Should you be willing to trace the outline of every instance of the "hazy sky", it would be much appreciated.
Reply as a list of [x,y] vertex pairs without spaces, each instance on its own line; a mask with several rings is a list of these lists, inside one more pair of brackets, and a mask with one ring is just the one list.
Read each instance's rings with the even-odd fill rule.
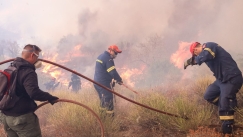
[[156,33],[165,37],[173,37],[174,42],[178,43],[179,40],[184,41],[195,40],[204,42],[207,41],[215,41],[227,45],[237,45],[242,42],[243,26],[243,16],[240,14],[243,13],[243,1],[239,0],[198,0],[194,1],[188,0],[154,0],[150,1],[146,0],[74,0],[17,0],[0,0],[0,33],[1,39],[9,39],[17,41],[20,44],[33,43],[43,46],[56,46],[62,37],[69,35],[80,35],[85,36],[85,41],[91,41],[93,35],[99,32],[106,38],[107,43],[117,43],[117,41],[129,41],[142,42],[148,37]]
[[110,1],[108,0],[92,0],[94,1],[86,0],[60,0],[62,1],[56,0],[23,0],[13,1],[0,1],[0,33],[1,39],[12,39],[17,41],[21,44],[32,43],[42,44],[43,46],[50,45],[56,46],[61,38],[67,35],[84,35],[87,37],[98,31],[103,32],[109,39],[110,43],[115,43],[119,40],[124,40],[129,41],[135,39],[144,38],[154,33],[161,33],[166,26],[167,15],[171,12],[170,6],[172,2],[164,2],[162,3],[157,0],[153,2],[146,1],[142,2],[138,0],[133,1],[125,0],[121,1],[115,0]]

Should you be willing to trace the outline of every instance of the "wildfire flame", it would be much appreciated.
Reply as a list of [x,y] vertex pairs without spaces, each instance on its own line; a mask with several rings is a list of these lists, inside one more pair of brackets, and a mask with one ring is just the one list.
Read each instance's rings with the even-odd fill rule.
[[189,47],[191,43],[185,42],[179,42],[179,49],[173,54],[172,55],[170,59],[170,60],[174,65],[180,69],[184,69],[183,68],[184,61],[190,57],[190,53],[188,47]]
[[[58,53],[53,54],[55,53],[50,54],[46,53],[42,53],[43,58],[49,60],[53,62],[57,62],[62,64],[64,65],[69,62],[73,60],[73,59],[78,57],[85,56],[85,55],[81,53],[81,50],[80,50],[82,46],[81,45],[77,45],[69,51],[68,50],[66,56],[64,56],[64,58],[58,60]],[[68,86],[70,80],[66,78],[69,78],[60,68],[51,64],[45,63],[43,63],[43,68],[42,66],[41,72],[45,73],[49,75],[53,78],[56,78],[57,81],[61,81],[62,84],[66,86]]]
[[[62,79],[62,77],[64,74],[60,69],[60,68],[51,64],[45,63],[43,63],[43,68],[42,66],[41,72],[48,74],[53,78],[56,78],[57,81],[61,81],[62,84],[66,86],[69,84],[67,83],[69,83],[67,79]],[[49,55],[44,53],[42,54],[43,58],[44,58],[53,62],[56,62],[57,60],[58,55],[57,53],[53,55]]]
[[67,53],[66,57],[70,58],[77,57],[85,56],[82,52],[81,54],[81,50],[80,50],[82,46],[81,45],[77,45],[72,49],[71,50],[71,51]]
[[122,72],[120,76],[121,76],[124,81],[126,81],[126,84],[132,87],[134,87],[135,83],[136,82],[131,79],[133,79],[137,76],[142,74],[145,67],[146,66],[142,66],[141,69],[135,69],[137,68],[133,69],[129,69],[125,67],[121,69],[125,70],[126,71]]
[[[87,53],[82,53],[80,49],[82,48],[82,45],[76,45],[76,46],[68,51],[67,52],[63,58],[61,59],[58,58],[58,53],[54,53],[50,54],[46,53],[42,53],[43,58],[49,60],[53,62],[57,62],[62,64],[65,66],[66,63],[70,63],[73,59],[78,58],[85,56],[89,56],[88,55]],[[70,80],[70,76],[69,76],[58,67],[51,64],[45,63],[44,62],[41,71],[42,72],[49,75],[53,78],[56,78],[57,81],[61,82],[62,85],[68,86]],[[121,74],[123,81],[125,81],[128,86],[133,87],[135,86],[137,76],[142,74],[143,71],[146,66],[141,66],[138,70],[137,68],[129,69],[127,68],[129,67],[124,67],[120,69],[122,73]],[[82,81],[82,87],[91,87],[94,85],[86,80]]]

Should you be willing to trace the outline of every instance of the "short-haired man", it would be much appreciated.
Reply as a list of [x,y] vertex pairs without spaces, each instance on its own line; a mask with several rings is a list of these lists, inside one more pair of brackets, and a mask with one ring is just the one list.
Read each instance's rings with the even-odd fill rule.
[[29,44],[24,47],[22,54],[22,58],[18,57],[13,61],[13,65],[18,69],[18,74],[16,86],[16,95],[20,97],[13,108],[6,110],[2,110],[3,115],[4,113],[3,119],[4,129],[8,137],[41,137],[41,131],[38,118],[34,112],[37,107],[35,101],[49,101],[53,105],[58,98],[58,97],[53,96],[48,93],[43,91],[39,89],[38,83],[37,74],[34,69],[36,69],[34,64],[37,62],[39,54],[41,50],[38,46]]
[[[118,54],[122,52],[118,47],[117,45],[112,45],[110,46],[109,46],[108,50],[103,53],[100,55],[98,57],[96,61],[95,71],[94,80],[99,83],[110,89],[112,88],[111,85],[112,79],[116,80],[118,84],[122,85],[121,84],[123,83],[121,78],[117,71],[116,70],[115,65],[113,59],[115,59]],[[107,115],[114,116],[114,110],[113,112],[114,107],[113,102],[113,94],[110,92],[99,86],[95,84],[93,85],[98,93],[100,100],[100,106],[101,111],[105,111]]]
[[195,64],[201,65],[204,61],[213,73],[216,79],[211,85],[209,85],[204,95],[204,99],[213,104],[219,107],[219,117],[222,122],[222,132],[225,134],[231,134],[232,132],[234,120],[234,115],[235,109],[237,105],[236,94],[242,86],[243,81],[242,74],[236,63],[233,59],[230,54],[219,45],[213,42],[209,42],[202,44],[198,42],[193,42],[190,47],[190,51],[193,57],[189,59],[185,62],[184,68],[189,65],[197,65]]

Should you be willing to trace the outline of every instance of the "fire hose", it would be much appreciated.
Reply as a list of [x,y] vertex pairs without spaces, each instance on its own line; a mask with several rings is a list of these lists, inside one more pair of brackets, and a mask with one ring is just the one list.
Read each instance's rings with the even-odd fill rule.
[[[96,82],[89,78],[68,68],[56,63],[43,59],[39,59],[37,60],[41,61],[57,66],[71,72],[84,78],[97,85],[101,87],[118,96],[128,101],[143,107],[157,112],[170,116],[171,116],[184,119],[186,120],[190,119],[186,116],[181,116],[174,114],[163,111],[150,107],[134,101],[119,94],[106,87],[102,85],[97,82]],[[0,65],[14,60],[15,59],[8,59],[10,60],[6,60],[2,62],[0,62]]]
[[138,92],[132,89],[126,85],[122,83],[123,86],[135,93],[138,94]]
[[[101,137],[104,137],[104,127],[99,117],[92,109],[87,106],[80,103],[72,100],[63,99],[59,99],[55,101],[55,103],[60,102],[66,102],[78,105],[83,107],[92,113],[97,119],[99,124],[100,124],[101,130]],[[43,106],[47,104],[49,104],[49,102],[47,101],[45,102],[44,102],[38,105],[36,109],[36,110]]]

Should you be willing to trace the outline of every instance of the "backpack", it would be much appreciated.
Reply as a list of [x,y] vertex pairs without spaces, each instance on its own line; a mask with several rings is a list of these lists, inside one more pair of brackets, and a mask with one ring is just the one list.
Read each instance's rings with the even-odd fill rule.
[[0,110],[7,110],[13,107],[14,107],[15,103],[19,100],[19,98],[16,94],[15,92],[17,80],[17,69],[11,62],[11,65],[6,69],[2,71],[1,69],[0,72],[0,105]]

